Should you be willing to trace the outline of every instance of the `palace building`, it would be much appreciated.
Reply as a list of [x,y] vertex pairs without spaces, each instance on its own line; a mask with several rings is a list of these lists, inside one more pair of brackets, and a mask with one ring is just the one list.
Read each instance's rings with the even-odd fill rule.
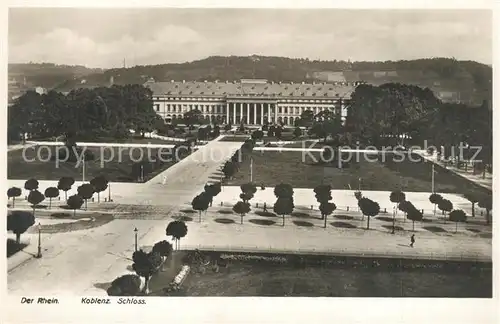
[[330,110],[339,115],[344,119],[347,115],[347,107],[351,94],[359,83],[336,82],[330,83],[291,83],[271,82],[261,79],[243,79],[238,82],[200,82],[186,81],[156,82],[151,79],[144,85],[152,90],[153,94],[154,109],[167,123],[180,118],[188,111],[195,109],[199,110],[204,118],[211,122],[252,125],[275,124],[294,125],[294,121],[301,116],[303,111],[310,110],[315,114],[325,110]]

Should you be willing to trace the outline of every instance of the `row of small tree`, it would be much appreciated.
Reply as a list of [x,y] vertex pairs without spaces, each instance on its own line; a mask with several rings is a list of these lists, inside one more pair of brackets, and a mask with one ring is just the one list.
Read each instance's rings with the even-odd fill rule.
[[201,222],[201,213],[206,212],[208,208],[212,206],[213,198],[218,195],[221,191],[222,186],[220,182],[212,184],[205,184],[204,191],[195,197],[193,199],[191,204],[193,209],[199,212],[199,222]]
[[[61,190],[65,192],[65,199],[68,207],[74,210],[74,214],[85,202],[85,208],[87,208],[87,200],[92,198],[94,193],[97,193],[98,197],[98,202],[100,202],[100,193],[106,190],[108,187],[109,181],[103,176],[97,176],[88,183],[84,183],[77,188],[77,194],[68,198],[67,193],[75,183],[74,179],[70,177],[62,177],[58,182],[57,187],[50,187],[45,189],[44,193],[39,191],[39,182],[35,179],[30,179],[25,182],[24,189],[28,191],[27,200],[32,206],[34,215],[37,206],[47,198],[49,199],[49,208],[51,208],[51,202],[53,198],[58,198]],[[12,187],[7,190],[7,197],[12,199],[13,203],[13,207],[15,207],[15,198],[21,196],[22,190],[17,187]]]
[[[163,240],[156,243],[149,253],[141,249],[134,252],[132,256],[132,267],[136,274],[130,274],[119,277],[113,281],[107,291],[108,295],[113,296],[136,296],[142,293],[147,295],[149,292],[149,284],[151,277],[169,262],[173,256],[174,248],[171,243],[166,240]],[[172,236],[175,242],[175,250],[179,250],[179,245],[180,239],[186,236],[188,229],[184,222],[176,220],[169,223],[166,229],[166,236]],[[145,283],[141,292],[141,282],[140,277],[144,277]]]

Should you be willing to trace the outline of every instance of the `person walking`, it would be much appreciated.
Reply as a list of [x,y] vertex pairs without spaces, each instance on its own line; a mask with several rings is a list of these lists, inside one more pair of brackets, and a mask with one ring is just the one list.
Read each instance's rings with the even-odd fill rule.
[[263,211],[266,212],[267,212],[267,206],[265,202],[264,201]]
[[410,241],[411,239],[410,247],[412,247],[412,249],[415,242],[415,236],[416,235],[412,234],[411,238]]

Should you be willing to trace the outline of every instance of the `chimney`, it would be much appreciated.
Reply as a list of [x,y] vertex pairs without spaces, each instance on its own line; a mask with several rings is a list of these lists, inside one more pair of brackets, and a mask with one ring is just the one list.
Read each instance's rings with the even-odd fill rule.
[[110,87],[114,85],[114,77],[112,76],[110,76],[110,80],[109,81]]

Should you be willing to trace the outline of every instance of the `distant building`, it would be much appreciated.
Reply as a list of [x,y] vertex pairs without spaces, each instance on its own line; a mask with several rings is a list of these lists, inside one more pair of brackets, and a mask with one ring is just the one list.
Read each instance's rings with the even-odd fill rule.
[[185,112],[195,109],[199,110],[207,121],[223,123],[239,124],[241,122],[248,125],[262,125],[266,123],[275,124],[293,125],[305,110],[311,110],[315,114],[325,110],[331,110],[343,118],[347,116],[347,107],[351,95],[358,83],[339,82],[335,83],[276,83],[261,79],[243,79],[239,82],[188,82],[184,81],[158,82],[151,80],[143,84],[152,90],[155,112],[167,121],[182,118]]

